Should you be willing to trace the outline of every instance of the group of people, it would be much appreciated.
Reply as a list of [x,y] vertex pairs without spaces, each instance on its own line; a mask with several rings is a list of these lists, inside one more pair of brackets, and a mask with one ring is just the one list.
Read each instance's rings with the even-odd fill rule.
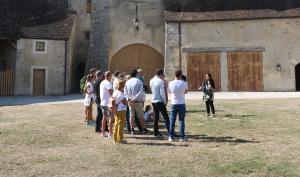
[[[152,95],[151,101],[151,105],[147,105],[144,112],[146,97],[146,92],[147,88],[144,77],[142,75],[142,69],[135,69],[129,74],[118,72],[118,71],[113,74],[109,71],[104,72],[91,69],[89,74],[86,78],[86,82],[83,89],[85,96],[84,102],[85,110],[85,117],[87,125],[95,125],[95,131],[99,133],[101,137],[105,137],[112,138],[117,143],[125,143],[124,139],[123,130],[126,124],[127,133],[136,134],[135,125],[138,127],[140,133],[145,134],[149,133],[146,123],[153,116],[154,132],[154,136],[158,137],[162,135],[158,125],[161,114],[163,118],[167,130],[168,138],[170,142],[174,141],[174,137],[178,137],[180,142],[186,141],[185,130],[185,116],[186,112],[185,95],[188,91],[188,86],[185,77],[180,70],[175,71],[175,79],[169,83],[165,79],[164,71],[161,69],[157,69],[155,76],[151,79],[149,84]],[[200,88],[205,93],[203,98],[206,103],[208,116],[213,117],[215,114],[213,103],[213,92],[215,85],[209,73],[206,80]],[[167,109],[169,91],[172,94],[171,103],[170,118]],[[177,114],[179,118],[179,135],[175,135],[175,125]],[[93,103],[97,104],[97,112],[96,121],[93,120],[92,111],[93,113]],[[211,109],[212,114],[209,113]]]

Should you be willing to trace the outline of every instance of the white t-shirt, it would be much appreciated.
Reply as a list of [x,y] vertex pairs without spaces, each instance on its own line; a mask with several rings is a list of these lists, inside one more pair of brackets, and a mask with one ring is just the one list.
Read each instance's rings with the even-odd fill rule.
[[104,106],[108,106],[109,104],[109,99],[110,97],[109,90],[112,89],[112,85],[111,82],[107,81],[108,80],[103,80],[100,85],[100,94],[101,104],[99,105]]
[[172,94],[172,104],[185,104],[185,92],[188,88],[187,83],[181,80],[174,80],[169,83],[169,88]]
[[122,99],[123,100],[126,98],[123,92],[119,91],[120,90],[115,90],[113,94],[113,98],[115,99],[115,102],[117,106],[117,112],[121,111],[125,111],[127,110],[127,106],[122,103]]

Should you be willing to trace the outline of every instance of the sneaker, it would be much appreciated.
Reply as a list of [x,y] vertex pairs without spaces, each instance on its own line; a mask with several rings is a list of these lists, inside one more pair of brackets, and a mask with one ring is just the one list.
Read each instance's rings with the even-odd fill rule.
[[108,139],[112,139],[112,135],[109,134],[108,137]]
[[181,138],[180,137],[179,142],[183,142],[188,141],[187,138]]
[[163,136],[161,132],[159,132],[153,135],[156,137],[160,137]]
[[132,135],[136,134],[134,129],[131,130],[131,135]]
[[147,134],[149,131],[148,129],[147,131],[146,127],[144,130],[143,128],[143,133]]
[[169,137],[168,141],[171,142],[173,142],[174,141],[172,137]]
[[212,114],[208,117],[212,118],[215,117],[215,114]]
[[207,114],[207,117],[210,117],[210,114]]

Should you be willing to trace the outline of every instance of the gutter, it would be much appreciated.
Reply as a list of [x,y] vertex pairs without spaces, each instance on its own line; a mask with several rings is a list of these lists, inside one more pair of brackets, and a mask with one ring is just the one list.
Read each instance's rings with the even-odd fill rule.
[[181,30],[181,22],[178,22],[178,27],[179,25],[178,29],[179,39],[179,67],[181,71],[182,69],[182,55],[181,46],[182,48],[181,34],[182,33]]
[[67,51],[68,42],[69,41],[65,40],[65,54],[64,69],[64,95],[67,95],[67,89],[66,91],[67,85],[66,87],[67,77],[67,56],[68,58]]

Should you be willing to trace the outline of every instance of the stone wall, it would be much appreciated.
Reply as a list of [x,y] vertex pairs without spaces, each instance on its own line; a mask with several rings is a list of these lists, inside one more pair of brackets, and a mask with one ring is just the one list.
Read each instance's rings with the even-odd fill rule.
[[[222,47],[234,49],[243,48],[261,48],[266,50],[263,53],[263,69],[264,91],[295,91],[295,65],[300,63],[300,52],[299,48],[300,44],[300,35],[299,31],[300,23],[300,18],[287,18],[283,19],[271,19],[228,21],[200,22],[194,23],[181,23],[181,48],[195,48],[193,49],[218,48]],[[166,56],[168,63],[173,63],[170,65],[166,65],[166,71],[176,70],[180,58],[178,50],[179,46],[179,39],[176,33],[179,29],[178,23],[166,23]],[[222,68],[222,84],[227,84],[223,75],[226,74],[226,62],[221,61]],[[186,53],[181,53],[182,63],[182,69],[186,72],[188,68],[186,68]],[[282,69],[279,73],[276,69],[277,64],[282,65]],[[223,52],[222,56],[222,60],[226,59],[226,53]],[[171,76],[169,71],[167,76]]]
[[86,62],[87,62],[88,50],[90,43],[90,39],[87,33],[91,31],[91,18],[92,18],[90,13],[87,13],[87,1],[85,0],[68,0],[69,5],[69,9],[76,11],[76,23],[74,39],[74,45],[73,43],[75,50],[73,56],[74,54],[73,68],[74,76],[72,79],[71,90],[74,91],[79,91],[79,81],[83,74],[82,72],[84,69],[79,67],[83,67]]
[[47,53],[45,54],[33,53],[33,46],[34,40],[28,39],[20,39],[17,43],[17,56],[16,65],[15,88],[15,95],[32,95],[32,71],[34,67],[46,69],[46,95],[64,95],[64,77],[65,67],[64,69],[65,63],[65,41],[47,40]]
[[109,0],[94,0],[93,2],[94,6],[94,10],[92,19],[92,23],[91,36],[89,49],[88,58],[86,66],[86,71],[87,73],[90,68],[98,68],[102,70],[107,70],[108,68],[108,58],[110,29],[110,17],[109,19],[110,11],[110,4]]

